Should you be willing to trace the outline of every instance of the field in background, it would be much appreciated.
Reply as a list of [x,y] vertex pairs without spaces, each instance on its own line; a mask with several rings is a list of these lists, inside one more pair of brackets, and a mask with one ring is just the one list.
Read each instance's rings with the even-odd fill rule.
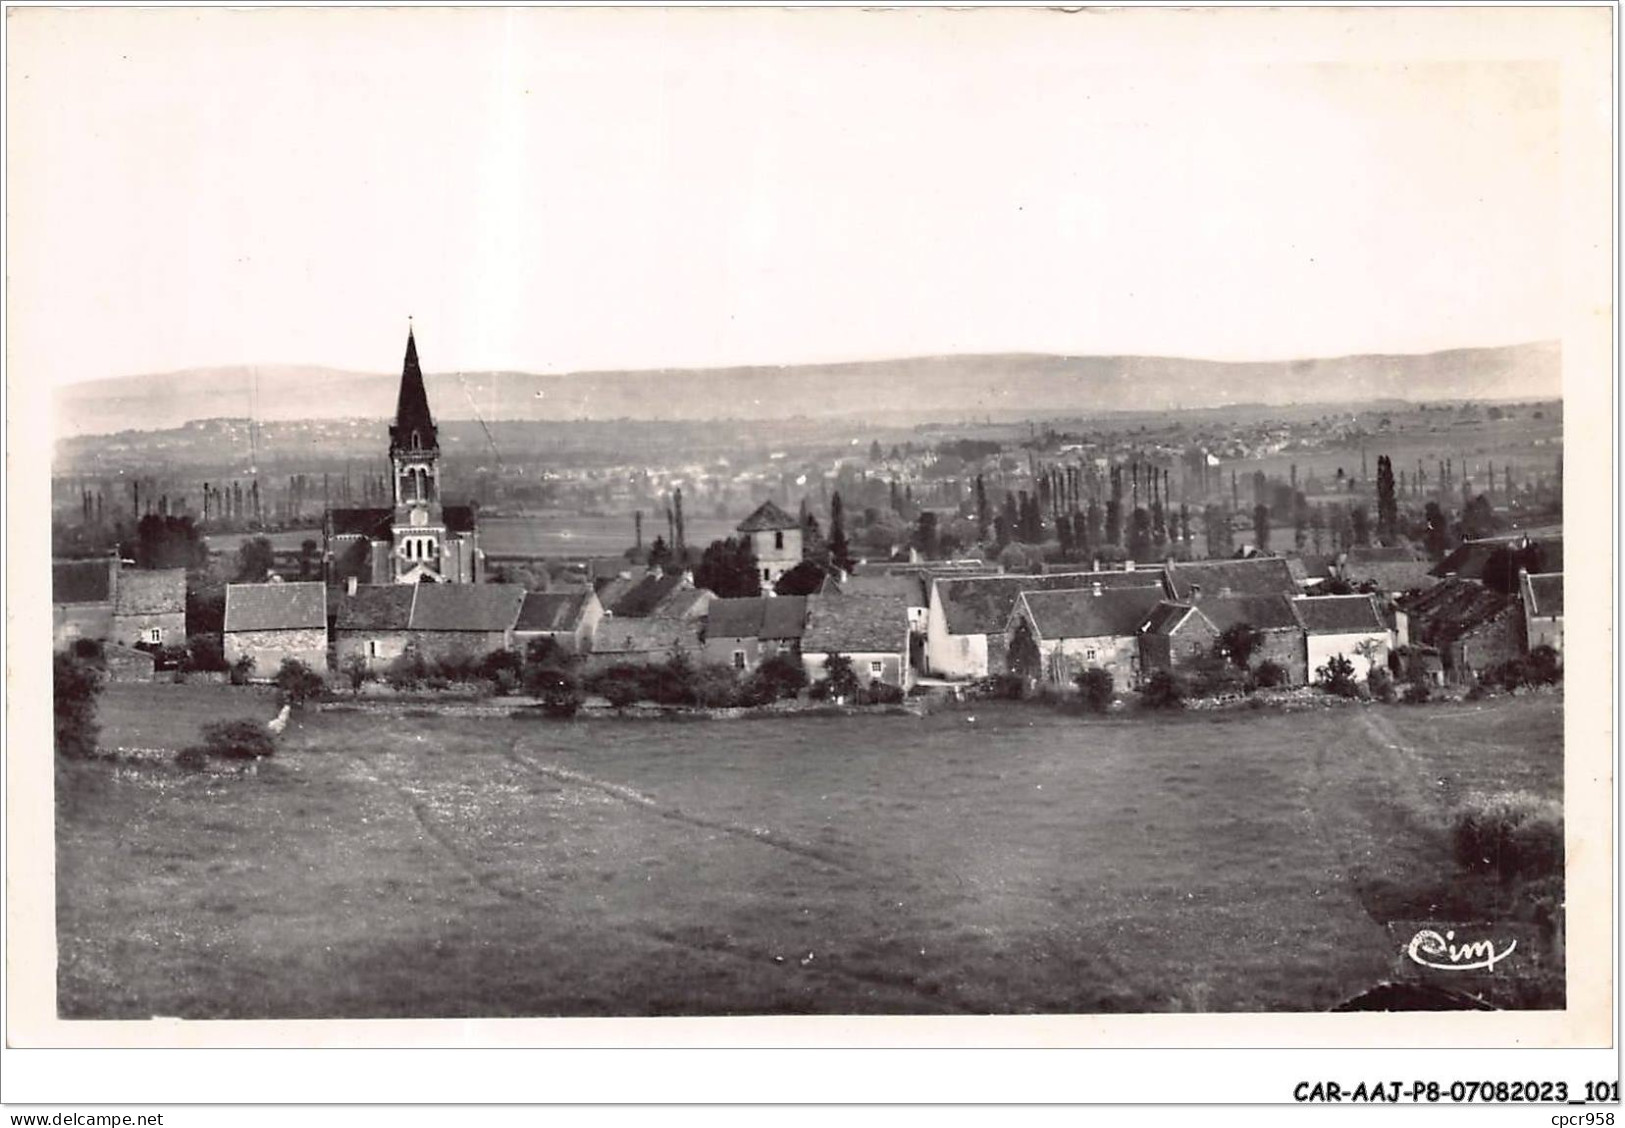
[[296,718],[275,760],[253,777],[190,775],[166,766],[75,765],[58,775],[59,1000],[64,1017],[242,1018],[784,1013],[978,1013],[1324,1009],[1394,974],[1396,949],[1383,924],[1465,907],[1443,828],[1448,809],[1468,792],[1518,787],[1560,797],[1562,697],[1520,697],[1477,704],[1085,720],[1037,708],[981,706],[931,715],[692,722],[480,720],[328,711]]

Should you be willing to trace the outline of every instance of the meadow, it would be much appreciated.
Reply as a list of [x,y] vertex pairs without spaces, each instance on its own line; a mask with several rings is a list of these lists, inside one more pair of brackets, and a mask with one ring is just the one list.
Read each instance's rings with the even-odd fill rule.
[[[1395,974],[1397,951],[1386,922],[1483,911],[1499,894],[1456,875],[1444,826],[1451,807],[1470,793],[1515,788],[1562,796],[1562,697],[1539,696],[1450,705],[1083,718],[1031,706],[978,704],[927,715],[682,721],[481,719],[332,710],[296,714],[276,756],[253,775],[189,774],[167,764],[70,764],[58,772],[59,1011],[66,1017],[314,1018],[797,1013],[994,1013],[1323,1010]],[[157,685],[106,699],[102,724],[115,733],[166,705]]]

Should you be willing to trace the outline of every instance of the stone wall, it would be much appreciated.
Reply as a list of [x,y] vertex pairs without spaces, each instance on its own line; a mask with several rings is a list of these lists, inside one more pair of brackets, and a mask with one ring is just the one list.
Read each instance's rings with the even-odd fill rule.
[[112,637],[113,624],[112,603],[70,604],[53,604],[53,646],[58,649],[64,648],[73,641],[82,638],[104,640]]
[[[166,646],[183,646],[186,641],[184,609],[165,613],[114,614],[112,640],[127,646],[155,641]],[[155,627],[163,633],[159,640],[150,640],[148,632]]]
[[327,635],[324,627],[292,630],[241,631],[229,632],[224,635],[224,649],[227,662],[233,664],[245,655],[252,657],[255,663],[251,677],[261,680],[274,679],[284,659],[294,658],[319,671],[326,671],[328,662]]
[[[335,659],[338,669],[342,670],[351,657],[358,655],[366,662],[370,671],[377,673],[384,671],[394,659],[404,652],[411,636],[405,631],[345,630],[335,632]],[[376,644],[371,648],[377,653],[369,653],[369,643]]]

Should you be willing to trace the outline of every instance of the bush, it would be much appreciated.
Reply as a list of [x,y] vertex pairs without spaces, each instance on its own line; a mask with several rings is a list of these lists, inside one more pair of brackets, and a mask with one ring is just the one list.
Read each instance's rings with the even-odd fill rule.
[[544,636],[531,640],[527,645],[524,656],[524,666],[528,669],[534,667],[538,668],[563,669],[569,664],[569,656],[553,638]]
[[1252,670],[1252,675],[1255,683],[1258,687],[1267,688],[1274,688],[1288,684],[1288,672],[1285,666],[1273,660],[1265,660]]
[[880,705],[900,704],[904,699],[904,694],[901,688],[875,679],[860,694],[860,703]]
[[805,668],[798,656],[788,653],[775,655],[762,662],[753,676],[759,679],[773,691],[773,699],[795,697],[807,686],[808,680]]
[[704,707],[713,708],[729,707],[735,704],[742,694],[739,680],[731,667],[719,664],[706,664],[692,671],[689,677],[688,689],[694,703]]
[[1395,698],[1395,689],[1392,677],[1386,669],[1374,666],[1368,671],[1366,686],[1372,699],[1384,702],[1392,702]]
[[518,689],[521,683],[519,675],[511,669],[498,669],[492,681],[496,695],[501,696],[508,696]]
[[53,700],[55,747],[58,755],[70,759],[92,758],[97,752],[99,729],[96,718],[97,700],[102,687],[102,672],[91,664],[65,652],[57,652],[53,662]]
[[1316,670],[1317,682],[1324,691],[1337,697],[1352,698],[1358,696],[1359,687],[1355,677],[1353,664],[1346,656],[1340,654],[1332,656],[1325,665]]
[[359,654],[353,654],[343,662],[341,671],[345,679],[350,686],[353,695],[358,695],[370,675],[369,667],[365,658]]
[[1243,692],[1249,684],[1247,673],[1221,654],[1208,653],[1191,658],[1184,666],[1182,673],[1191,692],[1198,697],[1208,697],[1231,693]]
[[273,682],[281,692],[284,702],[295,708],[301,708],[307,700],[319,700],[326,691],[326,685],[322,676],[298,659],[286,658],[283,662]]
[[587,686],[590,692],[605,697],[618,711],[642,699],[644,695],[644,680],[642,671],[638,668],[627,664],[618,664],[601,671],[588,680]]
[[428,674],[427,664],[416,647],[409,644],[403,652],[390,662],[385,671],[384,677],[387,684],[397,691],[413,690],[420,686]]
[[548,716],[563,719],[571,718],[578,712],[582,700],[578,681],[571,671],[554,668],[536,668],[527,674],[525,682],[528,693],[541,699],[543,710]]
[[90,638],[80,638],[74,640],[70,648],[70,652],[73,657],[81,662],[97,668],[105,668],[105,649],[101,640]]
[[1020,700],[1026,696],[1027,684],[1025,679],[1016,674],[1004,673],[987,676],[974,682],[968,687],[969,695],[975,697],[1011,700]]
[[1169,671],[1157,670],[1150,675],[1141,689],[1141,703],[1143,707],[1154,709],[1171,709],[1181,707],[1184,695],[1179,683]]
[[809,688],[809,698],[813,701],[823,702],[829,699],[831,695],[831,683],[826,679],[820,679],[812,684]]
[[1524,662],[1518,658],[1512,658],[1488,668],[1480,676],[1481,683],[1490,688],[1504,688],[1511,692],[1527,684],[1529,680]]
[[679,651],[675,653],[663,664],[654,668],[653,691],[650,695],[659,704],[669,706],[690,705],[696,703],[696,670],[685,654]]
[[1534,647],[1529,653],[1527,663],[1527,676],[1531,684],[1542,685],[1551,685],[1562,681],[1562,669],[1560,657],[1556,650],[1548,644]]
[[208,750],[200,746],[188,746],[176,754],[175,762],[180,768],[190,771],[201,771],[206,769],[208,764]]
[[435,661],[433,672],[446,681],[452,683],[465,683],[476,679],[481,671],[481,663],[471,654],[459,648],[454,648]]
[[211,722],[203,726],[204,748],[209,755],[230,760],[255,760],[272,756],[274,752],[274,742],[263,724],[252,719]]
[[508,682],[509,687],[517,686],[521,681],[525,665],[524,660],[520,654],[508,649],[497,649],[488,653],[478,664],[478,673],[481,678],[498,684],[498,691],[503,692],[501,685],[501,675],[506,672],[511,676]]
[[1092,666],[1078,674],[1075,680],[1078,686],[1083,703],[1091,712],[1104,713],[1110,708],[1114,695],[1114,679],[1109,671]]
[[256,663],[253,656],[245,654],[229,666],[229,679],[231,684],[237,686],[247,685]]
[[1504,881],[1518,876],[1535,878],[1562,874],[1564,857],[1563,816],[1559,803],[1523,791],[1472,797],[1455,815],[1452,830],[1453,851],[1458,865],[1475,872],[1496,872]]
[[183,666],[187,671],[222,672],[228,669],[221,638],[212,634],[199,634],[189,637],[186,645],[187,655]]
[[827,653],[824,670],[826,679],[830,682],[830,693],[837,698],[855,698],[860,686],[851,657],[836,653]]
[[1432,687],[1430,682],[1424,677],[1411,680],[1406,686],[1401,698],[1404,703],[1413,705],[1426,704],[1432,697]]

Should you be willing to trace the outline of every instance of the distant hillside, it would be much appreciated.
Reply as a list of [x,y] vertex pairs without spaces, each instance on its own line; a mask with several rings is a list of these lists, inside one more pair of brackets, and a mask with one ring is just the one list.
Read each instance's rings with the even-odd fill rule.
[[[1243,402],[1280,404],[1384,399],[1553,399],[1561,397],[1561,352],[1556,342],[1406,355],[1370,355],[1290,361],[1228,363],[1179,358],[1007,354],[924,357],[850,363],[542,375],[514,372],[427,373],[432,407],[440,418],[499,420],[641,419],[907,417],[941,419],[1052,413],[1088,414],[1123,410],[1210,407]],[[251,416],[263,421],[386,417],[393,412],[398,373],[368,374],[305,366],[238,366],[116,378],[69,386],[57,394],[58,437],[175,427],[195,419]]]

